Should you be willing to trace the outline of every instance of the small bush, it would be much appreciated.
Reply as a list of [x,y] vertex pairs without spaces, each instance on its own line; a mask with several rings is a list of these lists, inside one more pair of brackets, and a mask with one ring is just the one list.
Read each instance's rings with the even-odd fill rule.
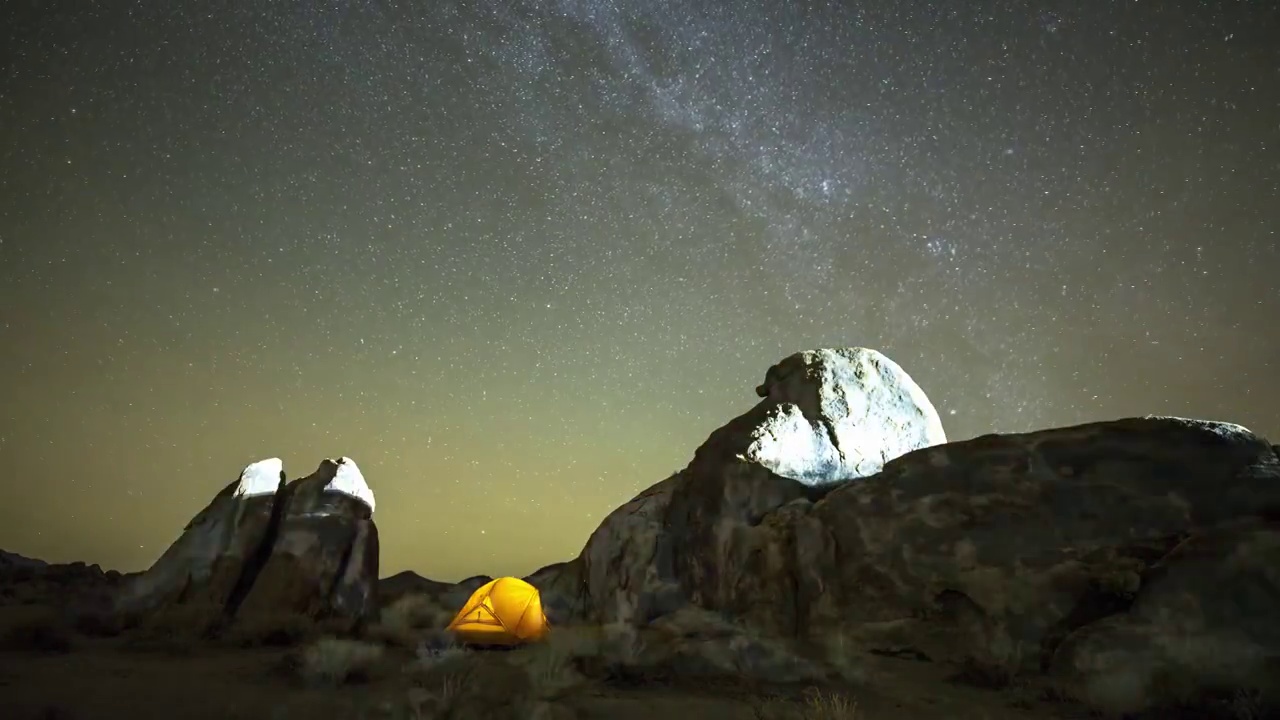
[[573,657],[566,647],[544,643],[533,648],[525,668],[529,680],[532,696],[541,699],[548,699],[558,697],[568,690],[582,683],[584,679],[573,665]]
[[380,613],[380,623],[410,629],[440,629],[447,625],[451,617],[452,613],[439,606],[427,595],[407,595],[397,599]]
[[297,670],[305,681],[315,684],[331,685],[370,681],[385,652],[381,646],[361,641],[327,637],[320,639],[303,650]]
[[369,638],[389,644],[412,649],[418,645],[424,633],[441,633],[452,617],[451,613],[437,605],[426,595],[404,595],[381,611],[377,623],[368,629],[366,633]]
[[580,671],[592,676],[610,676],[642,665],[646,646],[636,629],[628,625],[611,624],[598,627],[579,625],[553,627],[543,640],[518,650],[517,658],[531,673],[535,685],[544,685],[549,689],[571,680],[580,681]]

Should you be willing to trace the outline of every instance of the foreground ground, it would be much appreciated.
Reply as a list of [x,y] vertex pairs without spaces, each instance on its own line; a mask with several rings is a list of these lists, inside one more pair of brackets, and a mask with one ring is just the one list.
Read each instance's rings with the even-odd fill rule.
[[1081,718],[1089,716],[1024,684],[989,690],[955,679],[936,666],[907,659],[868,657],[854,680],[775,684],[733,677],[682,677],[651,666],[633,668],[614,662],[596,663],[583,639],[590,629],[562,628],[547,643],[508,651],[464,651],[454,648],[426,651],[403,621],[356,639],[335,639],[287,628],[258,636],[195,641],[174,628],[121,630],[96,624],[78,630],[43,606],[0,607],[7,642],[0,652],[0,702],[5,720],[89,720],[100,718],[217,720],[306,718],[310,720],[373,718],[560,720],[889,720],[1011,720],[1015,718]]

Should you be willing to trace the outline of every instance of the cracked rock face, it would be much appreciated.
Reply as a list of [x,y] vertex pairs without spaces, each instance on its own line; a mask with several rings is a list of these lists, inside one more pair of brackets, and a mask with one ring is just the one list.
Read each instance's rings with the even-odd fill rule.
[[282,461],[272,457],[249,465],[201,511],[150,569],[130,578],[116,597],[117,610],[142,615],[180,611],[200,622],[295,614],[316,618],[331,617],[355,621],[374,611],[378,563],[378,536],[372,519],[373,495],[358,468],[349,458],[323,461],[312,475],[287,483]]

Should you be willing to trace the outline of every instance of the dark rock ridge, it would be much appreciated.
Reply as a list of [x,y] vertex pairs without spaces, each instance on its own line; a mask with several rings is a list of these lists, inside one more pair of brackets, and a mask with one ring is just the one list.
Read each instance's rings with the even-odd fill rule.
[[377,529],[372,519],[374,497],[355,463],[351,459],[325,460],[313,474],[287,483],[281,460],[273,458],[251,464],[188,524],[181,535],[150,569],[131,579],[117,596],[117,609],[129,614],[150,615],[181,612],[193,622],[263,620],[288,614],[356,623],[376,611],[375,587],[379,562]]
[[[475,576],[453,583],[430,580],[409,570],[379,580],[377,589],[380,605],[386,607],[405,595],[425,596],[443,610],[459,610],[476,590],[495,578],[485,575]],[[539,588],[544,612],[552,625],[578,621],[582,583],[576,560],[546,566],[521,579]]]
[[104,571],[96,564],[77,562],[63,564],[47,562],[0,550],[0,605],[43,605],[60,606],[79,610],[106,602],[125,577],[115,571]]
[[41,560],[26,557],[21,555],[0,550],[0,573],[6,573],[14,570],[28,568],[43,568],[48,567],[49,563]]

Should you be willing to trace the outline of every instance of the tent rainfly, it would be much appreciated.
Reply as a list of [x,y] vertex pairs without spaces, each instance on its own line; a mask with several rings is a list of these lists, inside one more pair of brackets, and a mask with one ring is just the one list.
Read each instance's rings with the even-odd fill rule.
[[518,645],[541,640],[550,629],[541,602],[539,591],[527,582],[513,577],[504,577],[490,581],[476,590],[448,626],[460,642],[476,645]]

